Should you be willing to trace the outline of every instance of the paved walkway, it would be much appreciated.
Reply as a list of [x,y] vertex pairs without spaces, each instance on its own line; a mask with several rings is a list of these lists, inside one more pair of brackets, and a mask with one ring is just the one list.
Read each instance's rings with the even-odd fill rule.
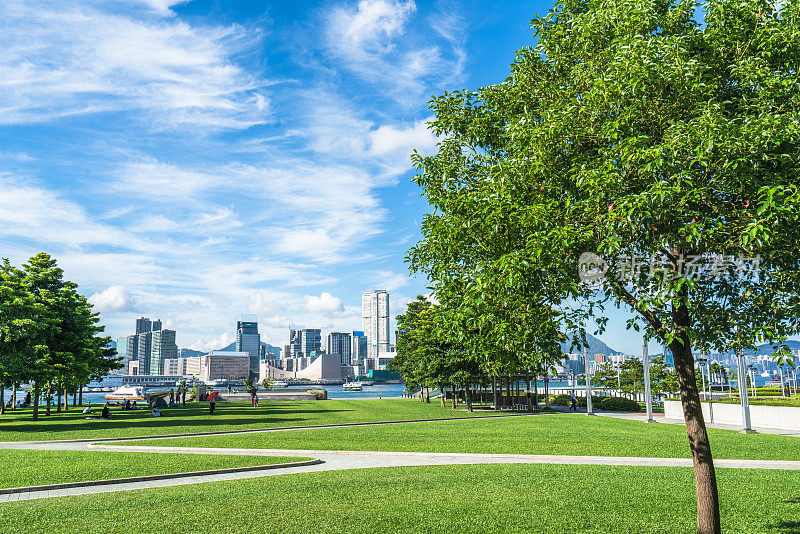
[[[558,464],[583,465],[692,467],[692,461],[688,458],[659,458],[592,456],[493,454],[357,451],[182,447],[154,447],[130,445],[114,445],[109,442],[67,441],[45,442],[0,442],[0,449],[73,450],[198,454],[311,457],[321,459],[321,463],[314,465],[260,470],[136,482],[115,483],[45,491],[37,491],[0,495],[0,503],[13,501],[110,492],[272,476],[285,474],[368,468],[437,465],[492,464],[508,463],[521,464]],[[715,459],[715,465],[719,467],[734,468],[800,470],[800,461]],[[644,414],[629,414],[602,412],[598,416],[640,420],[644,420]],[[661,417],[660,421],[680,424],[680,421],[670,421]],[[722,428],[726,425],[707,425]],[[572,416],[581,416],[580,412]]]

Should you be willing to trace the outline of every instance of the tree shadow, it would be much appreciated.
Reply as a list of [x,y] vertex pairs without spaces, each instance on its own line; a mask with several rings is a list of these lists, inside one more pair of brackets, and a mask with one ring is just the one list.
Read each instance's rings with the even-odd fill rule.
[[792,521],[781,521],[775,525],[770,529],[783,534],[800,534],[800,521],[790,520]]

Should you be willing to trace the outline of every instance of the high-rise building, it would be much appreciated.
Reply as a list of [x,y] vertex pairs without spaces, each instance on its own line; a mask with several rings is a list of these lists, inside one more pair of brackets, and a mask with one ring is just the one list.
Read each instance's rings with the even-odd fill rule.
[[243,320],[237,321],[237,332],[236,351],[248,353],[250,360],[250,371],[251,377],[257,377],[259,372],[259,365],[261,350],[260,335],[258,331],[258,325],[255,316],[242,317]]
[[128,364],[131,360],[128,353],[127,349],[128,343],[128,337],[127,336],[123,337],[116,338],[116,345],[117,357],[122,358],[119,363],[124,366],[116,373],[127,374]]
[[304,328],[301,332],[301,351],[303,357],[307,357],[318,356],[321,352],[321,329],[312,329]]
[[368,346],[367,350],[369,358],[376,358],[379,352],[388,352],[390,345],[389,316],[389,294],[387,290],[368,290],[363,292],[362,297],[362,327],[367,339]]
[[302,357],[302,334],[303,326],[289,326],[289,338],[288,353],[285,349],[284,359]]
[[352,336],[351,359],[351,364],[355,365],[362,364],[367,357],[367,339],[363,331],[353,331]]
[[336,332],[332,332],[327,335],[326,344],[326,352],[329,354],[334,354],[339,356],[341,364],[346,366],[350,365],[352,348],[351,333]]
[[136,334],[152,331],[152,324],[149,318],[143,317],[139,317],[141,318],[136,319]]
[[152,332],[146,331],[147,332],[142,332],[136,335],[137,341],[137,359],[139,362],[139,375],[150,375],[150,359],[152,336]]
[[151,375],[160,375],[167,374],[164,365],[164,361],[168,359],[176,359],[178,354],[177,346],[175,342],[176,334],[174,330],[165,329],[155,331],[151,333],[151,343],[149,373]]
[[162,321],[159,319],[157,319],[152,321],[151,326],[151,331],[158,331],[162,329]]
[[128,362],[138,360],[138,335],[135,334],[127,336],[127,341],[125,351],[125,357]]

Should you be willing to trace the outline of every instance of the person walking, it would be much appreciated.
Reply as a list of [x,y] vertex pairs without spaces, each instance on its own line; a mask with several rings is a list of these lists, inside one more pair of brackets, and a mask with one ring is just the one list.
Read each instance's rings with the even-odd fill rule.
[[210,408],[210,414],[213,415],[214,413],[215,408],[215,404],[216,404],[214,399],[213,398],[210,402],[209,406]]
[[175,394],[173,389],[170,389],[169,398],[169,404],[172,405],[174,404],[175,400]]
[[570,411],[577,411],[577,404],[576,397],[574,389],[572,390],[571,391],[571,402]]

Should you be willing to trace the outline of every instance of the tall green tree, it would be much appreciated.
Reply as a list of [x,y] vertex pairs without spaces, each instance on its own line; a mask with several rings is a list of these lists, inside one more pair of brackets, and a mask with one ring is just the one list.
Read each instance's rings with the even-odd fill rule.
[[[800,221],[800,190],[795,180],[800,166],[799,1],[776,3],[763,0],[710,0],[704,7],[702,25],[694,18],[698,2],[657,0],[561,0],[550,13],[532,21],[538,44],[519,51],[506,82],[476,90],[448,93],[433,100],[433,131],[442,139],[435,156],[414,158],[420,172],[416,178],[434,209],[422,222],[423,241],[412,251],[412,265],[428,274],[444,304],[461,284],[463,296],[475,310],[473,322],[493,315],[480,310],[505,301],[543,311],[550,309],[553,328],[562,332],[594,318],[602,321],[604,304],[619,305],[635,313],[628,325],[667,345],[673,354],[695,473],[698,533],[720,533],[719,504],[713,458],[696,388],[693,351],[728,350],[732,345],[752,349],[758,339],[779,340],[798,331],[800,275],[797,226]],[[582,284],[575,267],[583,253],[590,253],[604,272],[593,285]],[[510,323],[523,324],[524,339],[534,339],[541,325],[526,323],[513,314]]]

